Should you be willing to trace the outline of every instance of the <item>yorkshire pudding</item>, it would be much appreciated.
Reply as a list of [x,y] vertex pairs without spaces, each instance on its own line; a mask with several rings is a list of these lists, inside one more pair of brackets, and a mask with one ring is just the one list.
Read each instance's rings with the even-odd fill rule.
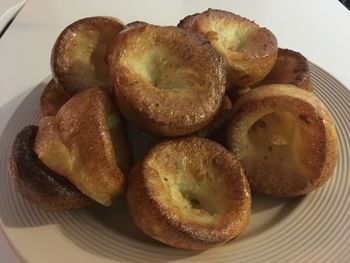
[[121,111],[126,118],[136,126],[145,131],[155,135],[166,136],[178,136],[194,132],[206,126],[213,118],[219,109],[225,90],[225,72],[222,60],[209,45],[193,34],[189,33],[178,27],[163,27],[146,24],[133,27],[118,34],[111,45],[108,61],[111,77],[111,81],[114,86],[116,98]]
[[72,184],[68,180],[49,169],[39,160],[37,154],[33,151],[33,147],[38,128],[37,126],[27,126],[17,135],[13,145],[11,155],[9,161],[9,173],[16,189],[21,195],[39,207],[46,210],[53,211],[62,211],[87,207],[93,204],[92,200],[84,195]]
[[41,115],[44,116],[55,116],[62,105],[68,101],[70,97],[68,94],[61,85],[58,84],[52,79],[47,85],[43,91],[40,98],[40,107]]
[[277,41],[275,36],[268,29],[260,27],[252,21],[229,12],[221,10],[209,9],[202,13],[191,15],[181,20],[178,26],[192,32],[197,33],[206,38],[217,52],[224,58],[227,74],[227,88],[249,86],[263,79],[271,70],[275,62],[277,55]]
[[283,49],[279,48],[276,62],[274,66],[268,75],[261,81],[255,84],[254,87],[270,84],[291,84],[299,87],[308,91],[312,91],[312,88],[310,76],[308,62],[306,58],[301,54],[297,52],[287,49]]
[[109,87],[109,75],[108,68],[105,61],[106,54],[110,43],[117,33],[126,28],[121,21],[111,17],[89,17],[77,21],[71,24],[64,29],[57,39],[52,50],[51,59],[51,68],[53,76],[56,82],[62,85],[71,96],[84,89],[94,86],[98,86]]
[[124,174],[127,173],[130,165],[130,154],[127,141],[125,136],[120,117],[117,111],[113,106],[106,91],[100,88],[92,88],[82,91],[73,97],[61,107],[56,116],[52,117],[43,117],[39,123],[39,128],[34,149],[43,163],[51,169],[59,174],[64,176],[70,181],[82,192],[91,198],[104,205],[110,206],[115,196],[122,194],[124,190]]
[[291,85],[276,85],[270,84],[253,90],[240,98],[233,106],[233,118],[227,132],[227,143],[230,150],[234,152],[243,163],[252,191],[274,196],[289,197],[304,195],[323,185],[330,177],[335,166],[338,154],[338,144],[336,131],[331,114],[320,100],[311,93]]
[[188,137],[163,142],[151,149],[145,158],[132,171],[127,191],[127,199],[130,212],[134,221],[139,228],[148,235],[164,243],[174,247],[193,250],[204,250],[225,243],[240,234],[247,224],[250,216],[251,199],[249,185],[240,163],[231,153],[222,146],[205,138],[197,137]]

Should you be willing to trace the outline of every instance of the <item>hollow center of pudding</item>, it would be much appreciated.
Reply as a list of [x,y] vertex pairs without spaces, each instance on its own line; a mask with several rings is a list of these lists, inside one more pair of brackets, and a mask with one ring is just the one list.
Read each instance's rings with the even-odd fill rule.
[[75,73],[80,75],[80,79],[86,83],[86,85],[101,85],[103,86],[108,84],[109,73],[107,65],[105,62],[105,57],[108,44],[111,40],[112,36],[110,34],[91,30],[85,30],[81,32],[76,32],[74,36],[74,43],[72,43],[72,48],[79,46],[79,48],[75,48],[74,50],[72,66]]
[[175,160],[174,165],[170,168],[160,171],[162,184],[166,192],[168,192],[168,199],[163,203],[166,205],[170,205],[177,208],[184,217],[200,223],[207,223],[214,222],[223,211],[224,209],[224,198],[223,193],[225,192],[222,180],[222,176],[219,171],[218,171],[210,165],[210,161],[207,163],[201,163],[200,159],[198,162],[200,169],[196,168],[195,161],[188,160],[185,156],[184,158]]
[[159,46],[157,47],[153,47],[146,51],[133,54],[128,57],[126,62],[129,68],[133,70],[141,79],[156,88],[158,88],[164,91],[175,93],[181,92],[182,93],[193,93],[199,88],[201,88],[196,81],[199,76],[185,65],[187,61],[180,61],[184,59],[176,57],[177,54],[170,54],[166,49],[166,47]]
[[[224,53],[244,53],[250,56],[255,56],[260,55],[264,53],[268,47],[267,42],[267,35],[263,32],[255,25],[248,21],[243,21],[227,19],[213,19],[208,27],[203,28],[207,31],[206,37],[211,41],[212,45],[214,40],[215,44],[214,45],[219,49],[218,50]],[[208,28],[210,29],[208,32]]]
[[186,207],[192,210],[191,213],[194,213],[198,215],[213,216],[217,213],[217,208],[213,204],[209,203],[204,199],[202,194],[197,191],[193,191],[193,189],[189,189],[185,187],[184,189],[178,189],[182,196],[183,200],[180,200],[185,203]]
[[287,168],[294,165],[298,162],[298,155],[301,143],[301,138],[297,120],[293,115],[287,112],[273,112],[264,116],[252,125],[248,132],[248,136],[251,147],[250,152],[253,154],[255,161],[273,164],[279,163],[280,168],[281,167]]
[[91,54],[90,61],[91,59],[91,64],[94,66],[94,70],[96,78],[102,82],[106,82],[108,79],[108,69],[107,65],[105,61],[106,52],[108,44],[103,42],[97,45]]

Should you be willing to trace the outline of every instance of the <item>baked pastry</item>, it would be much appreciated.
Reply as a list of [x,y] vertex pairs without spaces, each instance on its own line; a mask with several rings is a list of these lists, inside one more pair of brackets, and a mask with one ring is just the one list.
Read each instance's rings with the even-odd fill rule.
[[218,131],[225,126],[229,119],[231,115],[232,104],[230,98],[226,95],[225,95],[222,102],[221,106],[218,112],[215,116],[213,120],[205,127],[197,132],[196,131],[196,135],[203,137],[206,137],[211,134]]
[[128,185],[127,198],[129,210],[136,225],[148,235],[164,243],[174,247],[193,250],[204,250],[224,243],[234,238],[241,233],[249,221],[251,205],[251,199],[249,185],[240,163],[233,154],[220,145],[207,139],[199,137],[187,137],[165,141],[152,148],[145,158],[133,169]]
[[177,27],[163,27],[147,24],[133,27],[118,34],[112,43],[108,59],[111,77],[111,82],[114,86],[116,99],[122,113],[128,120],[141,129],[152,134],[162,136],[177,136],[192,133],[206,126],[213,118],[219,109],[225,91],[225,72],[222,60],[210,46],[199,38]]
[[36,139],[34,149],[43,163],[51,169],[59,174],[64,176],[70,181],[82,192],[96,201],[104,205],[109,206],[115,197],[123,193],[125,180],[124,176],[128,171],[130,164],[130,154],[119,114],[112,104],[106,91],[100,88],[91,88],[78,93],[62,106],[55,117],[45,117],[40,120],[39,125],[39,129]]
[[253,22],[243,17],[239,16],[227,11],[213,9],[209,9],[201,13],[188,16],[179,22],[178,26],[192,32],[197,33],[206,38],[217,52],[224,58],[227,74],[227,89],[234,87],[243,87],[251,85],[263,79],[271,70],[276,60],[277,54],[277,40],[273,33],[266,28],[262,28]]
[[308,62],[306,58],[300,53],[292,50],[279,48],[276,62],[274,66],[268,75],[261,81],[255,84],[254,87],[270,84],[291,84],[306,90],[312,91],[312,88],[310,76]]
[[58,84],[52,79],[47,85],[44,89],[41,95],[40,100],[40,108],[41,116],[55,116],[63,104],[67,102],[70,98],[68,94],[61,85]]
[[14,142],[9,160],[9,173],[16,190],[24,197],[40,208],[51,211],[63,211],[91,206],[94,202],[89,198],[84,195],[72,184],[68,180],[51,170],[42,163],[35,152],[33,151],[33,147],[38,128],[37,126],[27,126],[18,133]]
[[148,23],[141,21],[134,21],[132,22],[131,22],[126,25],[128,28],[133,27],[145,25]]
[[109,74],[105,59],[109,44],[115,36],[122,30],[126,28],[122,22],[112,17],[100,17],[100,16],[81,19],[71,24],[64,29],[57,39],[53,47],[51,57],[51,68],[53,77],[57,83],[61,84],[71,96],[82,90],[94,86],[109,87]]
[[336,131],[331,114],[323,103],[311,93],[292,85],[270,84],[253,90],[240,98],[233,106],[233,116],[227,132],[227,147],[237,155],[244,165],[252,191],[274,196],[289,197],[304,195],[322,186],[331,176],[335,166],[338,154],[338,144]]

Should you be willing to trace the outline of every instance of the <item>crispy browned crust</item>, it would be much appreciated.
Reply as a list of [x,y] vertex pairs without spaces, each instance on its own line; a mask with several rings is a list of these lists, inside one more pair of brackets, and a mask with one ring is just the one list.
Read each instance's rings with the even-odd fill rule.
[[[153,148],[145,158],[133,170],[128,184],[127,195],[129,210],[135,223],[144,232],[157,240],[174,247],[193,250],[204,250],[224,243],[234,238],[241,233],[249,221],[251,200],[249,186],[241,165],[234,156],[222,146],[205,138],[195,137],[189,137],[162,142]],[[181,175],[181,171],[185,172],[187,177],[193,179],[193,185],[188,185],[190,189],[200,188],[207,183],[212,187],[207,191],[202,189],[209,200],[213,198],[214,205],[217,210],[216,219],[210,222],[200,221],[196,216],[197,211],[192,207],[189,215],[172,196],[167,189],[167,183],[177,179],[177,184],[182,185],[186,182],[178,179]],[[204,203],[200,198],[193,197]],[[208,216],[204,212],[201,216]]]
[[[227,145],[242,161],[246,171],[252,191],[274,196],[289,197],[304,195],[316,189],[325,184],[332,174],[338,157],[338,140],[332,117],[325,105],[315,96],[311,93],[291,85],[276,85],[271,84],[255,89],[239,99],[233,106],[233,118],[227,132]],[[277,112],[286,112],[292,115],[297,124],[295,135],[302,139],[291,144],[289,149],[295,149],[294,154],[295,161],[280,159],[281,163],[271,163],[268,158],[280,146],[267,145],[271,140],[267,139],[266,149],[258,154],[256,150],[249,148],[250,142],[248,131],[252,129],[257,129],[254,124],[267,114]],[[266,129],[266,125],[261,125],[260,129]],[[288,166],[282,166],[283,161]]]
[[143,26],[141,25],[145,25],[148,23],[141,21],[135,21],[131,22],[126,25],[128,28],[132,27]]
[[[225,72],[222,60],[210,46],[202,41],[194,35],[176,27],[162,27],[151,25],[143,25],[120,32],[112,44],[110,54],[108,58],[111,75],[111,82],[114,86],[116,98],[121,111],[126,118],[141,129],[153,134],[163,136],[178,136],[194,132],[202,128],[210,122],[218,110],[224,94],[225,84]],[[147,71],[148,77],[140,75],[140,67]],[[152,51],[156,58],[144,59]]]
[[65,178],[46,167],[40,160],[37,155],[33,150],[34,141],[38,128],[37,126],[27,126],[17,135],[13,145],[11,155],[9,161],[9,173],[16,190],[24,197],[34,204],[43,209],[51,211],[62,211],[82,208],[90,206],[94,203],[91,199],[82,194],[78,189]]
[[[267,29],[260,27],[252,21],[227,11],[213,9],[209,9],[201,13],[188,16],[181,20],[178,26],[187,30],[201,35],[207,39],[218,53],[224,58],[227,74],[227,89],[235,87],[242,87],[251,85],[263,79],[271,70],[276,60],[277,54],[277,40],[273,33]],[[222,36],[225,38],[232,34],[232,30],[245,31],[250,32],[246,34],[244,32],[236,42],[241,43],[240,46],[234,48],[225,46],[234,42],[228,43],[224,43]],[[215,24],[221,25],[219,30],[215,29]]]
[[109,91],[109,75],[108,68],[104,60],[108,50],[108,46],[116,34],[126,28],[121,21],[112,17],[103,17],[97,16],[95,17],[89,17],[76,21],[65,28],[58,37],[53,47],[51,55],[51,71],[56,82],[62,85],[69,94],[73,95],[82,90],[88,88],[96,86],[106,87]]
[[196,135],[203,137],[207,137],[207,136],[216,132],[225,127],[229,119],[230,119],[232,107],[231,98],[230,100],[229,96],[225,95],[222,102],[221,106],[218,112],[215,116],[213,120],[205,127],[197,132],[196,131]]
[[291,84],[311,92],[312,90],[312,85],[309,70],[308,62],[306,58],[300,53],[292,50],[279,48],[276,62],[274,66],[268,75],[261,81],[253,85],[257,87],[264,85],[271,84]]
[[55,117],[45,117],[40,120],[39,126],[40,128],[36,139],[35,150],[38,154],[40,159],[49,167],[64,176],[80,189],[79,190],[91,198],[105,205],[111,205],[114,198],[124,192],[124,186],[125,182],[124,173],[127,173],[131,164],[130,156],[130,152],[120,117],[106,91],[100,88],[91,88],[78,93],[62,106]]
[[64,90],[62,86],[58,84],[52,79],[47,85],[43,91],[40,98],[40,111],[42,116],[55,116],[63,104],[68,101],[70,97],[66,91]]
[[191,28],[195,22],[197,15],[201,14],[199,13],[194,13],[196,14],[189,15],[184,18],[181,20],[180,21],[177,26],[185,29]]

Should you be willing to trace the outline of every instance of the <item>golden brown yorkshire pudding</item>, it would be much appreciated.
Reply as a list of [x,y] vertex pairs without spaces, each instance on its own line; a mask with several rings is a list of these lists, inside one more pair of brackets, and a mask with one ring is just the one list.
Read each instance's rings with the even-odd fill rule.
[[222,146],[205,138],[197,137],[188,137],[163,142],[151,149],[147,156],[132,171],[127,191],[127,199],[130,212],[136,225],[148,235],[164,243],[174,247],[193,250],[204,250],[224,243],[238,236],[248,223],[250,215],[251,199],[249,185],[240,163],[231,153]]
[[62,85],[71,96],[84,89],[94,86],[98,86],[109,87],[109,75],[108,68],[105,62],[106,54],[110,43],[117,33],[126,28],[121,21],[111,17],[89,17],[77,21],[71,24],[64,29],[57,39],[52,50],[51,59],[51,68],[53,76],[56,82]]
[[52,79],[47,85],[43,91],[40,98],[40,107],[41,115],[44,116],[55,116],[63,104],[67,102],[70,98],[68,94],[61,85],[58,84]]
[[77,187],[82,192],[91,198],[104,205],[109,206],[115,197],[123,193],[124,189],[124,174],[127,173],[130,165],[130,154],[126,137],[121,122],[121,118],[111,102],[107,92],[100,88],[92,88],[83,91],[74,96],[65,104],[60,109],[55,117],[43,117],[39,123],[39,128],[34,149],[44,164],[59,174],[63,175]]
[[227,142],[229,149],[235,153],[243,163],[245,168],[252,191],[274,196],[289,197],[304,195],[323,185],[330,177],[335,166],[338,154],[338,148],[337,135],[331,114],[320,100],[311,93],[291,85],[266,85],[253,90],[240,98],[233,106],[233,118],[227,132]]
[[268,75],[261,81],[255,84],[254,87],[270,84],[291,84],[306,90],[312,91],[312,88],[310,76],[308,62],[306,58],[301,54],[297,52],[287,49],[283,49],[279,48],[276,62],[274,66]]
[[114,85],[116,98],[121,111],[125,117],[139,128],[155,135],[166,136],[178,136],[194,132],[206,126],[212,119],[219,109],[225,91],[225,72],[222,60],[208,44],[203,42],[196,36],[177,27],[163,27],[146,24],[137,27],[133,27],[118,34],[111,45],[111,49],[108,59],[112,84]]
[[37,154],[33,151],[33,147],[38,128],[37,126],[27,126],[17,135],[14,143],[9,161],[9,173],[16,189],[21,195],[39,207],[46,210],[53,211],[62,211],[87,207],[93,204],[92,200],[84,195],[72,184],[65,178],[59,175],[48,168],[39,160]]
[[271,70],[275,62],[277,55],[277,41],[275,36],[268,29],[260,27],[252,21],[229,12],[221,10],[209,9],[202,13],[188,16],[179,22],[178,26],[192,32],[197,33],[206,38],[217,52],[224,58],[227,74],[227,88],[238,87],[242,87],[253,84],[263,79]]

